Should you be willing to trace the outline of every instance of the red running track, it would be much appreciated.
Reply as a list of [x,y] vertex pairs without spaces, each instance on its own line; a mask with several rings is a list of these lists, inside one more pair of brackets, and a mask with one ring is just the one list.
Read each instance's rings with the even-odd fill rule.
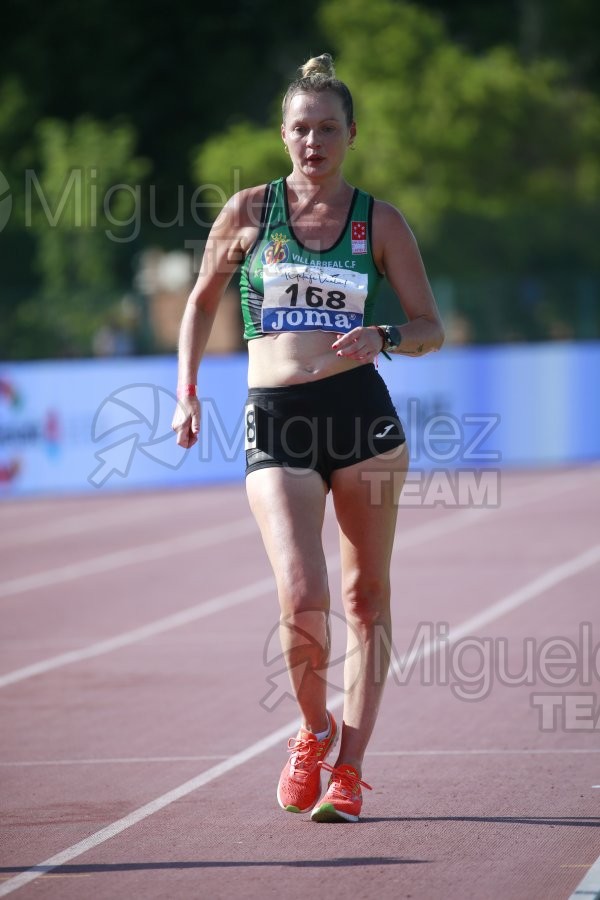
[[[597,499],[600,467],[503,474],[498,508],[402,505],[393,562],[394,664],[363,775],[374,791],[366,793],[362,821],[355,825],[320,825],[279,810],[274,791],[297,715],[278,656],[276,596],[264,552],[240,485],[173,492],[4,502],[0,510],[2,539],[0,699],[2,703],[0,895],[70,900],[124,897],[163,898],[304,897],[311,893],[329,897],[550,900],[597,895],[594,865],[600,853],[600,735],[597,668],[600,535]],[[324,530],[332,586],[334,647],[329,680],[331,706],[341,712],[342,628],[335,521],[329,511]]]

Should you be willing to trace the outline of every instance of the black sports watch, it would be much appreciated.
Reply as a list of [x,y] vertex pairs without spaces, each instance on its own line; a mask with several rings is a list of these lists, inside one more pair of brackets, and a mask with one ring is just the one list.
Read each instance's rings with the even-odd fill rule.
[[397,327],[393,325],[383,325],[381,328],[383,332],[385,342],[383,348],[384,351],[390,350],[394,350],[401,344],[402,338],[401,333]]

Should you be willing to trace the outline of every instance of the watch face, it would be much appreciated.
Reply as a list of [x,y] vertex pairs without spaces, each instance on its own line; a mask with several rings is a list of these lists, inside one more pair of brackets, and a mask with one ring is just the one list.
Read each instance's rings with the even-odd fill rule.
[[396,326],[386,326],[386,331],[387,339],[391,347],[396,347],[400,345],[402,338],[401,334]]

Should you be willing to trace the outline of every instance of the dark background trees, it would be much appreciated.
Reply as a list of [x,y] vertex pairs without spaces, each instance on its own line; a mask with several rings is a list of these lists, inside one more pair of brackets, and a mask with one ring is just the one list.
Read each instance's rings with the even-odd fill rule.
[[[301,61],[327,48],[335,55],[340,75],[354,88],[359,122],[359,149],[350,161],[348,174],[366,188],[400,205],[414,228],[444,306],[471,321],[470,337],[479,340],[597,336],[599,294],[596,237],[600,223],[600,98],[599,7],[589,0],[452,0],[423,0],[410,4],[395,0],[309,0],[300,8],[267,0],[233,0],[204,12],[187,0],[74,3],[7,0],[3,8],[4,37],[0,68],[0,169],[6,180],[0,191],[0,313],[2,320],[1,358],[90,353],[93,335],[132,286],[140,253],[149,246],[179,251],[187,240],[203,240],[207,224],[191,211],[195,188],[213,184],[215,200],[236,185],[285,172],[277,130],[281,92]],[[9,220],[1,199],[9,195],[13,204]],[[136,344],[138,351],[152,350],[152,340]],[[489,313],[501,301],[503,316]]]

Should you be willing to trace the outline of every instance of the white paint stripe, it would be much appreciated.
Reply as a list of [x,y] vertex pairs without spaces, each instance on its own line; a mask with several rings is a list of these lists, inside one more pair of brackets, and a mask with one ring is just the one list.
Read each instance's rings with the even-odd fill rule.
[[164,558],[174,554],[209,546],[255,532],[258,536],[257,525],[252,517],[201,529],[179,536],[160,541],[116,551],[71,564],[16,578],[0,583],[0,598],[10,596],[109,571],[130,565]]
[[99,530],[161,515],[172,515],[174,509],[180,512],[182,508],[196,508],[200,516],[207,508],[223,503],[223,498],[209,493],[201,496],[196,494],[182,494],[175,499],[171,494],[162,498],[128,498],[120,503],[98,509],[93,507],[93,499],[84,512],[70,514],[61,518],[57,516],[56,509],[50,517],[52,521],[39,523],[33,522],[19,528],[15,528],[2,534],[2,547],[28,545],[46,540],[54,540],[70,535]]
[[86,647],[64,653],[13,671],[0,677],[0,689],[4,687],[67,665],[96,657],[131,645],[198,620],[263,595],[274,588],[274,578],[270,576],[243,587],[229,592],[148,624]]
[[76,759],[54,760],[10,761],[0,761],[0,767],[12,768],[27,767],[43,767],[89,765],[135,764],[156,763],[195,762],[219,760],[229,758],[229,754],[211,754],[207,755],[159,757],[109,758]]
[[600,748],[590,749],[550,749],[498,749],[434,750],[403,750],[381,751],[367,751],[366,755],[379,757],[396,756],[448,756],[481,755],[547,755],[592,754],[600,754]]
[[[68,872],[64,874],[56,874],[56,873],[52,876],[52,880],[64,878],[64,879],[81,878],[90,878],[94,873],[78,873]],[[5,881],[11,877],[7,875],[0,876],[0,881]]]
[[33,881],[55,868],[65,864],[126,830],[166,807],[234,769],[248,762],[285,739],[297,729],[300,721],[296,719],[257,742],[174,789],[153,800],[124,817],[30,869],[10,879],[0,886],[0,897],[5,896]]
[[[600,544],[597,544],[571,560],[557,566],[482,611],[451,630],[442,641],[449,645],[467,636],[476,634],[478,629],[498,619],[529,601],[539,596],[569,578],[600,562]],[[390,675],[398,675],[410,668],[417,660],[426,658],[439,649],[441,641],[430,641],[425,643],[411,654],[405,657],[394,657],[390,666]]]
[[102,489],[80,493],[58,493],[54,496],[48,496],[44,499],[33,499],[33,495],[17,498],[7,498],[0,500],[0,526],[10,522],[14,524],[17,518],[41,519],[49,517],[79,515],[93,506],[99,511],[157,502],[163,502],[171,507],[174,497],[183,499],[194,495],[198,498],[213,497],[217,498],[224,488],[227,492],[236,485],[215,483],[211,484],[182,485],[168,488],[135,488],[131,490],[115,491]]
[[[223,594],[142,626],[80,649],[69,651],[9,672],[0,677],[0,689],[32,677],[37,676],[64,666],[100,656],[169,631],[261,596],[274,589],[274,578],[269,576],[238,589]],[[472,524],[490,513],[486,510],[464,510],[440,520],[420,526],[397,537],[395,551],[422,543]],[[340,559],[339,555],[328,560],[328,570],[330,574],[339,569]],[[229,526],[230,532],[235,526]]]
[[[63,666],[99,656],[157,635],[255,598],[272,589],[273,579],[262,579],[244,588],[214,598],[148,624],[81,649],[70,651],[9,672],[0,677],[0,689],[23,680],[54,670]],[[394,555],[399,551],[448,534],[487,518],[497,513],[497,509],[463,509],[396,536],[394,547]],[[527,495],[524,491],[513,503],[503,505],[503,510],[512,510],[547,497],[549,492],[540,493],[534,490]],[[328,569],[331,574],[339,568],[340,560],[338,556],[328,561]],[[563,481],[562,490],[568,490],[572,486],[572,479]],[[555,497],[559,486],[551,492]],[[214,534],[216,529],[211,529],[208,534]],[[204,529],[200,534],[206,534]]]
[[[249,761],[274,746],[292,733],[298,726],[300,720],[296,719],[283,727],[185,783],[153,800],[124,817],[30,869],[12,878],[0,887],[0,898],[37,879],[47,872],[67,863],[124,831],[176,801]],[[552,586],[593,564],[600,553],[600,544],[572,560],[551,570],[546,579]],[[521,604],[508,605],[502,601],[491,606],[477,618],[481,622],[486,615],[488,624]],[[542,586],[542,579],[538,578],[510,596],[521,595],[523,603],[548,589]],[[451,634],[450,641],[456,640],[463,634],[470,633],[472,619],[456,627]],[[334,710],[343,705],[344,699],[343,693],[331,699],[329,707]],[[427,656],[437,649],[435,642],[430,642],[424,647],[422,655]],[[600,860],[587,876],[593,884],[595,869],[600,880]],[[392,673],[391,666],[388,678]]]
[[[216,535],[215,541],[226,539],[228,531],[246,523],[241,533],[247,533],[254,530],[253,519],[246,519],[233,526],[223,525],[214,528],[204,529],[183,536],[106,554],[76,563],[37,573],[12,579],[0,584],[0,598],[6,597],[108,571],[137,563],[160,558],[213,543],[212,536]],[[581,476],[567,476],[563,478],[562,483],[553,483],[550,489],[543,490],[547,482],[536,485],[528,492],[522,491],[514,502],[503,503],[501,509],[509,511],[530,503],[534,503],[577,487],[582,481]],[[497,509],[471,509],[458,511],[455,515],[479,518],[488,515],[492,515]],[[444,519],[425,527],[438,527],[443,530],[438,533],[444,533]],[[401,542],[403,538],[396,538],[396,546],[412,546]],[[239,536],[240,532],[236,532],[233,537]]]
[[[183,762],[196,762],[220,760],[229,758],[229,754],[207,754],[190,756],[102,758],[49,760],[18,760],[0,761],[0,768],[21,768],[73,766],[164,764]],[[540,755],[579,755],[600,754],[600,749],[487,749],[413,750],[369,751],[365,754],[370,757],[442,756],[515,755],[519,756]],[[591,786],[597,788],[600,784]]]
[[76,510],[81,502],[81,497],[75,498],[68,495],[63,495],[45,500],[33,500],[29,497],[24,497],[20,499],[3,499],[0,503],[0,524],[10,521],[14,522],[16,517],[24,517],[32,514],[38,516],[54,514],[64,509]]
[[560,583],[578,574],[600,562],[600,544],[596,544],[576,557],[551,569],[543,575],[536,578],[523,587],[514,591],[504,598],[468,620],[456,629],[451,629],[450,638],[452,642],[472,633],[476,633],[480,627],[489,623],[512,611],[530,600],[548,591]]
[[600,895],[600,855],[586,874],[573,893],[570,895],[569,900],[580,900],[586,896],[589,900],[596,900]]

